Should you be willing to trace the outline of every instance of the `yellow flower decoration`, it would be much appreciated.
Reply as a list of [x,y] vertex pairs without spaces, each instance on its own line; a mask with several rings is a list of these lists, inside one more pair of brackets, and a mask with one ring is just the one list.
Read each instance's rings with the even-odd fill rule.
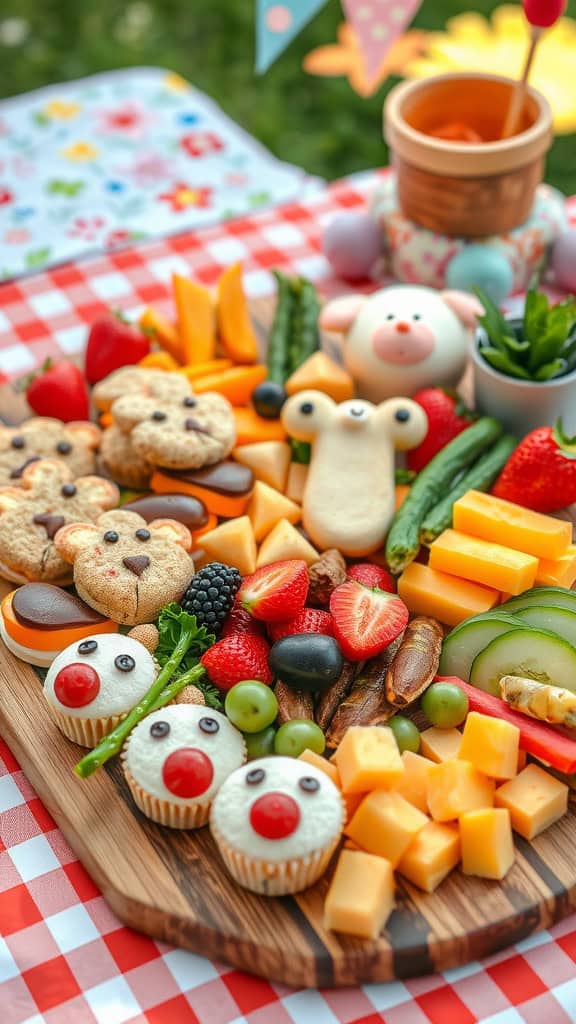
[[[406,77],[419,78],[455,71],[481,71],[519,78],[525,60],[529,39],[529,28],[519,6],[503,5],[493,12],[491,22],[473,11],[448,20],[445,32],[424,33],[425,56],[409,62],[403,72]],[[576,81],[575,66],[576,44],[576,21],[563,16],[551,29],[545,31],[540,42],[530,77],[530,83],[547,98],[553,111],[555,131],[560,134],[568,134],[576,131]]]
[[61,100],[53,100],[45,104],[44,111],[47,116],[53,119],[69,120],[77,116],[81,108],[79,104]]
[[166,88],[176,92],[184,92],[190,88],[189,83],[180,75],[174,72],[170,72],[165,75],[163,82]]
[[94,159],[99,155],[99,150],[89,143],[79,141],[71,145],[62,151],[62,155],[68,160],[76,162],[86,162]]

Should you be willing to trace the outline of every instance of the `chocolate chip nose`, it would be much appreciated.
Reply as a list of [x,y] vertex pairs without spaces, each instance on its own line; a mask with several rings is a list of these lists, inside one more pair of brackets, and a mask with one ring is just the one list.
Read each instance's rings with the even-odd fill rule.
[[60,515],[47,514],[38,514],[33,517],[33,521],[35,524],[44,526],[46,531],[47,536],[51,541],[59,529],[65,525],[65,518]]
[[136,556],[130,556],[123,559],[123,565],[132,573],[139,577],[150,564],[150,558],[144,555],[138,555]]

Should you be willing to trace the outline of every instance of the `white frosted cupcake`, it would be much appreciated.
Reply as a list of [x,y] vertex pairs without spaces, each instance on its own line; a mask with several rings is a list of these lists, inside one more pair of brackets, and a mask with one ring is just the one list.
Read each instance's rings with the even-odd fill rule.
[[324,873],[340,838],[345,818],[344,806],[338,789],[325,773],[311,765],[289,757],[270,757],[256,760],[236,771],[224,782],[213,803],[210,822],[211,830],[229,872],[240,885],[262,895],[277,896],[298,892],[310,886]]
[[157,710],[143,719],[130,735],[122,754],[125,776],[136,804],[145,815],[157,823],[180,829],[190,829],[202,826],[208,821],[212,800],[229,775],[242,766],[246,758],[246,749],[243,736],[223,714],[200,705],[174,704]]
[[83,746],[93,747],[126,716],[150,688],[159,670],[150,652],[138,640],[115,633],[96,635],[67,647],[54,659],[48,671],[44,685],[44,692],[51,714],[61,731],[70,739]]

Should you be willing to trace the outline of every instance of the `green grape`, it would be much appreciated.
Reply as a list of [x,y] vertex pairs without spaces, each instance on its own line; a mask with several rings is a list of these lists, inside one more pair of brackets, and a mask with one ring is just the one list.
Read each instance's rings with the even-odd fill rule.
[[225,700],[225,712],[232,724],[241,731],[247,733],[259,733],[275,721],[278,711],[278,706],[275,694],[270,687],[259,681],[248,680],[239,682],[227,692]]
[[297,758],[305,749],[309,749],[318,754],[323,754],[326,745],[324,734],[318,725],[308,719],[295,719],[282,724],[276,734],[274,746],[276,754]]
[[465,719],[468,713],[468,699],[464,691],[457,685],[446,682],[439,682],[431,684],[421,698],[421,708],[432,725],[439,728],[454,728],[461,724]]
[[275,754],[275,739],[276,729],[271,725],[261,731],[256,733],[245,733],[244,735],[247,751],[247,757],[249,761]]
[[393,731],[400,753],[406,750],[418,753],[420,746],[420,732],[414,723],[407,717],[397,714],[392,717],[387,724]]

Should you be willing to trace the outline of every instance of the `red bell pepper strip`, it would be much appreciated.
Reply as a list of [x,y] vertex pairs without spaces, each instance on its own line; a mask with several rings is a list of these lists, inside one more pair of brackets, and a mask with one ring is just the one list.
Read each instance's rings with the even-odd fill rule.
[[469,710],[500,719],[518,727],[520,732],[519,745],[525,752],[548,763],[551,767],[562,773],[569,774],[576,772],[576,741],[560,728],[536,721],[508,707],[502,700],[455,677],[438,677],[436,681],[446,681],[457,685],[465,692],[469,703]]

